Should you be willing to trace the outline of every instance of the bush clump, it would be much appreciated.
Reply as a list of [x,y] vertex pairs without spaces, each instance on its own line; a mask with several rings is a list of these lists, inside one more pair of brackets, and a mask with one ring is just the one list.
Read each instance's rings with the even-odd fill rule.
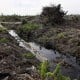
[[46,25],[47,24],[51,24],[52,25],[57,24],[61,24],[64,20],[64,16],[66,13],[61,9],[61,5],[60,4],[56,6],[55,5],[49,6],[51,7],[44,7],[42,12],[41,15],[42,23]]
[[9,40],[5,38],[0,38],[0,43],[7,43]]
[[35,57],[35,55],[29,52],[22,55],[22,56],[26,58],[27,59],[31,59]]
[[39,28],[40,26],[38,24],[34,23],[28,23],[26,24],[25,24],[21,27],[19,28],[18,33],[24,40],[28,41],[31,35],[32,35],[32,31],[33,31]]
[[63,32],[62,32],[58,34],[57,33],[57,38],[60,39],[65,38],[65,36]]
[[0,27],[0,32],[6,32],[8,30],[6,28]]
[[23,31],[29,31],[34,30],[40,27],[38,26],[40,25],[38,25],[34,23],[26,23],[28,24],[24,24],[23,27]]

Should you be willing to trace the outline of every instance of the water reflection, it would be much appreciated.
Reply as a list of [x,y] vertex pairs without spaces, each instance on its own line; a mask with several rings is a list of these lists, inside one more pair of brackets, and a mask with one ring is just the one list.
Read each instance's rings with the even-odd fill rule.
[[[72,78],[76,78],[80,77],[80,67],[76,62],[76,60],[80,62],[80,58],[77,57],[76,59],[75,57],[68,55],[63,55],[57,52],[58,51],[49,50],[41,46],[36,44],[33,42],[28,42],[30,43],[26,42],[17,35],[14,30],[9,30],[9,34],[15,38],[19,44],[19,46],[20,46],[30,51],[34,54],[35,54],[37,58],[41,61],[48,60],[50,62],[51,66],[51,71],[57,63],[57,62],[64,61],[64,66],[63,65],[62,68],[62,72],[63,74],[71,77]],[[66,66],[67,64],[67,67],[64,67]]]

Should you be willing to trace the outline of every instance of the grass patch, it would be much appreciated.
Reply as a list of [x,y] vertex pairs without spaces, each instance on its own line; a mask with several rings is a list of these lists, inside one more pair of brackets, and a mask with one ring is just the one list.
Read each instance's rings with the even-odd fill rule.
[[26,58],[26,59],[30,59],[35,58],[35,55],[29,52],[22,55],[22,56]]

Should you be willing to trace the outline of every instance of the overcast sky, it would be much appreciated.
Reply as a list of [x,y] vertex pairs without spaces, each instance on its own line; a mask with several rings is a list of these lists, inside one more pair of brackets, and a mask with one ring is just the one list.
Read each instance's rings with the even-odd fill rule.
[[12,14],[28,15],[33,15],[40,14],[41,11],[43,6],[44,6],[52,4],[56,4],[56,5],[60,3],[61,4],[62,4],[63,9],[66,11],[68,11],[68,14],[80,14],[80,0],[0,0],[0,15],[2,13],[7,15]]

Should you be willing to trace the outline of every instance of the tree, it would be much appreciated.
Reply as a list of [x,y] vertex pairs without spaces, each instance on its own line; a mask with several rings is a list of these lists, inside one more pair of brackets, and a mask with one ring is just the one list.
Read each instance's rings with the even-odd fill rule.
[[53,5],[49,7],[44,7],[42,12],[40,16],[41,16],[42,23],[45,24],[51,24],[52,25],[57,24],[61,24],[64,20],[64,16],[66,13],[61,9],[61,5],[60,4],[56,6],[54,5]]

